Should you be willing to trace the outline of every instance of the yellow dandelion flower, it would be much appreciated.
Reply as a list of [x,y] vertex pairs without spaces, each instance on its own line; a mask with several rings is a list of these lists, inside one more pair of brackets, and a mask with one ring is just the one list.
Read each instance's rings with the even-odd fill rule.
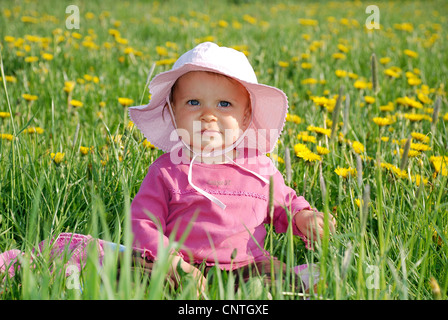
[[306,145],[301,143],[299,143],[294,145],[294,151],[296,154],[302,152],[306,152],[310,151]]
[[15,37],[11,36],[5,36],[4,38],[5,42],[7,42],[11,43],[15,42],[16,38],[15,40]]
[[[419,151],[410,149],[408,152],[408,157],[416,157],[421,155],[421,152]],[[400,148],[399,150],[400,154],[400,156],[402,156],[404,152],[404,149]]]
[[303,80],[302,79],[301,84],[306,85],[311,85],[319,83],[317,82],[319,81],[313,78],[307,78]]
[[87,155],[89,152],[90,151],[94,150],[93,149],[93,147],[90,147],[80,146],[80,149],[79,150],[82,155]]
[[367,104],[373,104],[375,102],[375,98],[371,96],[365,96],[364,99]]
[[307,62],[303,62],[302,64],[301,62],[301,68],[304,69],[310,69],[312,68],[312,64]]
[[353,141],[352,146],[353,150],[358,154],[360,154],[364,152],[365,150],[365,148],[363,144],[357,141]]
[[379,126],[386,126],[392,124],[393,122],[390,118],[376,117],[374,117],[373,120],[373,122]]
[[0,112],[0,118],[9,118],[10,117],[10,113],[8,112]]
[[412,182],[415,182],[418,187],[422,181],[425,186],[428,182],[428,179],[426,178],[422,178],[420,175],[416,174],[417,175],[412,175],[411,178]]
[[379,59],[379,62],[384,65],[385,64],[389,63],[391,60],[391,58],[389,57],[383,57]]
[[301,18],[302,19],[298,19],[298,23],[303,26],[316,26],[318,25],[318,21],[313,19],[309,19]]
[[379,110],[385,112],[390,111],[394,111],[394,104],[391,102],[390,102],[386,105],[385,105],[378,107],[381,109]]
[[411,143],[410,148],[414,150],[421,151],[426,151],[431,150],[430,146],[427,145],[422,143]]
[[82,35],[81,34],[77,32],[74,32],[70,35],[75,39],[82,39]]
[[436,174],[442,174],[442,176],[448,176],[448,156],[431,156],[430,159],[430,161],[434,168]]
[[30,56],[25,58],[25,62],[32,63],[32,62],[36,62],[40,59],[38,57],[34,56]]
[[295,153],[297,157],[309,162],[320,161],[321,161],[322,158],[318,155],[312,152],[309,149],[301,151]]
[[336,76],[340,78],[347,77],[348,75],[347,71],[338,69],[338,70],[335,71]]
[[349,49],[348,47],[342,44],[338,44],[337,47],[339,50],[345,53],[348,53]]
[[119,99],[118,97],[118,102],[123,106],[128,106],[132,104],[133,102],[134,104],[134,100],[129,98],[120,97]]
[[[5,78],[6,82],[15,83],[17,82],[17,78],[13,76],[5,76]],[[2,77],[0,77],[0,81],[3,81]]]
[[412,58],[416,58],[418,57],[418,53],[414,51],[407,49],[406,49],[402,52],[407,56]]
[[243,15],[243,19],[244,21],[249,23],[253,25],[255,25],[257,23],[257,19],[254,17],[248,14],[244,14],[246,15]]
[[384,70],[384,74],[385,74],[390,77],[395,78],[399,78],[400,76],[400,74],[392,69],[389,68]]
[[412,86],[420,85],[422,81],[422,80],[416,77],[410,77],[412,78],[408,78],[408,84]]
[[338,52],[333,54],[332,53],[332,58],[336,60],[344,60],[346,59],[346,55],[344,53]]
[[63,160],[65,155],[65,153],[58,152],[56,153],[51,153],[50,156],[56,164],[60,164]]
[[324,147],[318,146],[316,146],[317,153],[321,155],[325,155],[331,152],[330,151],[330,150]]
[[34,101],[38,99],[38,96],[29,94],[22,94],[22,97],[27,101]]
[[290,114],[288,113],[286,116],[286,121],[291,122],[298,124],[299,124],[303,121],[302,120],[298,115]]
[[74,87],[75,87],[76,83],[75,81],[66,81],[64,85],[64,86],[63,90],[68,93],[73,91]]
[[15,138],[14,137],[12,134],[8,134],[2,133],[0,135],[0,139],[11,141]]
[[53,60],[53,56],[54,57],[52,54],[48,53],[43,53],[42,56],[43,59],[49,61]]
[[163,59],[156,61],[156,65],[159,66],[167,65],[171,65],[175,63],[177,59],[173,58],[168,58],[170,59]]
[[319,127],[316,127],[311,125],[307,127],[307,130],[310,131],[315,132],[319,134],[325,135],[329,137],[331,136],[331,129],[327,129]]
[[411,113],[413,114],[407,113],[405,113],[404,116],[407,119],[413,122],[415,122],[425,120],[433,120],[428,115],[422,114],[417,114]]
[[420,141],[424,143],[429,143],[430,139],[430,137],[424,134],[415,132],[412,132],[411,134],[412,138],[413,138]]
[[309,136],[307,132],[303,133],[301,133],[297,135],[297,138],[302,141],[305,142],[317,143],[316,138],[316,137],[310,135]]
[[278,65],[283,68],[287,68],[289,65],[289,63],[285,61],[280,61],[279,60]]
[[418,109],[422,109],[423,107],[423,105],[419,102],[412,98],[406,96],[404,97],[400,97],[396,99],[396,103],[402,105],[412,107]]
[[404,31],[412,32],[413,30],[413,24],[411,23],[403,23],[399,24],[394,24],[394,29]]
[[71,101],[70,99],[70,104],[74,107],[78,108],[83,106],[83,103],[82,102],[78,100],[72,99]]
[[448,113],[445,113],[444,117],[443,115],[443,120],[448,122]]
[[347,178],[349,176],[356,176],[357,174],[357,173],[356,169],[350,167],[348,168],[342,168],[338,166],[334,171],[337,175],[343,177],[343,178]]
[[167,48],[166,48],[162,46],[156,46],[156,53],[160,56],[168,56],[168,52]]
[[336,100],[335,98],[317,97],[314,96],[310,99],[317,105],[325,108],[330,112],[332,112],[334,109],[336,105]]
[[21,19],[22,22],[36,24],[40,21],[36,18],[28,16],[22,16]]
[[43,134],[44,130],[43,128],[39,127],[30,127],[24,130],[24,132],[31,134],[35,134],[33,133],[39,134]]
[[372,88],[372,83],[370,82],[365,81],[361,80],[356,80],[354,84],[354,87],[358,89],[365,89]]
[[428,96],[428,95],[422,92],[418,92],[417,98],[423,103],[426,104],[431,104],[433,102]]
[[218,26],[223,28],[227,28],[229,24],[227,21],[223,20],[219,20],[218,22]]
[[144,142],[143,140],[142,145],[146,148],[154,149],[156,147],[153,144],[146,139],[144,139]]

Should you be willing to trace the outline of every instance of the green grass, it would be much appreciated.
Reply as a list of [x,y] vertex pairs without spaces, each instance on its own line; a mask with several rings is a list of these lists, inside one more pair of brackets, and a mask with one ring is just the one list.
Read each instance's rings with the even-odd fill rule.
[[[443,1],[379,1],[381,30],[365,31],[366,2],[282,2],[232,1],[205,5],[199,1],[129,2],[76,1],[80,11],[80,30],[65,29],[65,7],[72,3],[57,1],[15,1],[0,11],[0,35],[2,64],[0,110],[11,114],[0,120],[0,134],[13,134],[14,140],[0,139],[0,252],[16,248],[26,253],[22,269],[14,279],[5,280],[0,292],[0,299],[197,299],[193,282],[187,280],[181,290],[169,291],[163,280],[167,271],[164,257],[150,280],[144,275],[131,273],[129,265],[124,266],[120,280],[116,280],[116,255],[111,255],[101,270],[93,255],[80,275],[83,291],[68,289],[73,278],[49,270],[48,254],[36,259],[36,267],[27,263],[33,247],[41,241],[65,231],[81,233],[129,245],[132,241],[129,226],[129,205],[150,165],[162,152],[142,145],[143,136],[135,128],[128,126],[127,108],[118,103],[119,96],[133,99],[135,105],[149,101],[145,84],[152,65],[161,59],[174,58],[206,39],[246,50],[260,82],[282,88],[290,98],[290,113],[301,117],[301,123],[287,122],[276,153],[283,158],[287,146],[292,156],[292,179],[289,184],[319,210],[333,213],[337,219],[337,233],[326,238],[312,251],[306,250],[301,240],[288,234],[268,233],[266,248],[290,266],[305,263],[319,263],[323,280],[312,299],[446,299],[448,291],[448,190],[446,173],[436,174],[430,156],[447,156],[447,88],[447,4]],[[347,122],[344,117],[345,100],[337,114],[346,127],[345,140],[333,139],[309,131],[317,143],[299,141],[297,135],[309,126],[332,127],[324,120],[333,118],[333,113],[314,105],[311,96],[333,97],[342,87],[350,102]],[[216,275],[205,293],[208,299],[227,299],[268,298],[267,290],[252,282],[236,293],[232,290],[234,278],[216,269]],[[400,167],[400,141],[409,137],[413,131],[429,136],[429,150],[409,159],[405,168],[408,177],[402,177],[378,164],[385,163]],[[371,81],[371,53],[379,59],[389,57],[388,64],[378,63],[379,92],[354,87],[355,79],[335,75],[338,69],[356,74],[359,80]],[[314,152],[316,144],[327,147],[331,152],[322,156],[321,175],[318,162],[306,162],[293,154],[296,143],[305,143]],[[357,155],[351,141],[360,141],[365,147],[361,182],[356,176],[340,177],[333,171],[338,167],[357,168]],[[422,85],[427,85],[429,101],[420,110],[398,104],[395,99],[406,96],[417,101]],[[412,122],[404,117],[405,113],[426,114],[430,119],[437,96],[442,100],[436,124],[426,119]],[[83,103],[81,109],[69,106],[67,93],[63,90],[65,81],[77,82],[69,97]],[[284,288],[273,288],[273,299],[300,299],[304,297],[284,293]],[[390,126],[378,127],[371,119],[388,116],[395,120]],[[401,68],[399,78],[388,77],[383,72],[393,66]],[[417,86],[409,85],[406,72],[411,72],[423,81]],[[342,50],[338,43],[348,48],[344,60],[335,60],[331,55]],[[128,44],[121,44],[108,32],[117,29]],[[57,165],[50,155],[59,152],[65,153],[63,161]],[[316,19],[316,26],[300,25],[299,18]],[[412,23],[412,31],[399,30],[397,24]],[[38,96],[36,101],[28,102],[21,96],[26,93]],[[311,85],[301,83],[308,78],[326,81]],[[171,65],[156,65],[154,73],[169,69]],[[430,279],[440,287],[440,296],[434,294]],[[43,133],[27,133],[30,127],[42,127]],[[93,147],[87,155],[80,154],[80,146]],[[418,185],[413,178],[418,174],[428,182]],[[390,102],[394,104],[394,111],[379,111]],[[22,16],[35,17],[36,23],[22,22]],[[408,49],[419,54],[413,59],[403,52]],[[364,96],[374,96],[375,103],[366,104]],[[167,55],[161,55],[156,46],[166,47]],[[42,53],[52,53],[53,60],[44,60]],[[38,57],[38,62],[24,62],[30,56]],[[98,46],[95,50],[87,46],[87,39]],[[286,174],[285,164],[278,162],[279,170]],[[63,261],[58,261],[54,270],[62,270]],[[311,68],[302,68],[302,62],[311,62]],[[321,181],[325,183],[326,194],[322,194]],[[3,76],[14,76],[16,81],[11,82]],[[287,67],[279,66],[280,60],[289,63]],[[127,54],[126,48],[133,48],[135,54]],[[356,201],[364,198],[364,205],[358,206]],[[85,75],[99,78],[95,82]],[[343,131],[339,124],[337,135]]]

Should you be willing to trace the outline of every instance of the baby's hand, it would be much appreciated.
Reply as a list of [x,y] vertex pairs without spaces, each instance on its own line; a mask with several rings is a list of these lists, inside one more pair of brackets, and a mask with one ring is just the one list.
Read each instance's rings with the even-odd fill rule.
[[[170,272],[174,277],[179,285],[181,276],[179,275],[179,271],[182,271],[188,274],[191,274],[193,278],[197,281],[198,285],[197,289],[197,293],[198,299],[206,288],[206,279],[203,275],[201,271],[197,268],[183,260],[180,256],[173,256],[171,265]],[[182,270],[178,270],[178,266],[180,269]]]
[[[324,213],[316,211],[308,210],[302,210],[296,214],[294,218],[297,227],[307,238],[315,240],[323,237],[324,231]],[[329,231],[334,234],[336,223],[334,217],[329,213]]]

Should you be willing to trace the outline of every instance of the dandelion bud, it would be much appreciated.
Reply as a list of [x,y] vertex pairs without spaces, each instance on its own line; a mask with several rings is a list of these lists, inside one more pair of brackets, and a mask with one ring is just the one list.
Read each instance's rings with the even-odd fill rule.
[[339,90],[339,94],[336,103],[336,105],[333,111],[332,116],[332,121],[331,136],[331,140],[333,140],[335,136],[336,132],[336,127],[338,122],[339,114],[341,108],[342,100],[343,96],[342,95],[344,87],[342,85]]
[[431,131],[433,132],[433,136],[435,134],[435,130],[438,118],[439,110],[440,110],[441,100],[440,96],[438,97],[437,98],[433,109],[432,122],[432,126]]
[[326,196],[326,186],[325,181],[323,177],[322,170],[322,165],[320,162],[319,169],[319,175],[320,185],[322,194],[322,198],[325,202]]
[[343,115],[343,128],[342,132],[345,137],[346,134],[348,129],[349,117],[350,98],[349,94],[346,94],[345,105],[344,104]]
[[358,155],[356,155],[357,173],[357,178],[358,186],[361,186],[362,184],[362,160],[360,156]]
[[364,189],[362,197],[362,201],[361,206],[362,204],[361,219],[361,224],[362,228],[365,228],[367,220],[368,212],[368,208],[370,201],[370,185],[367,184]]
[[290,183],[292,179],[291,161],[290,156],[290,152],[288,147],[286,147],[285,150],[285,157],[284,162],[285,160],[286,175],[286,179],[287,183]]
[[374,93],[377,94],[379,91],[380,90],[379,85],[378,76],[376,55],[373,53],[372,52],[371,60],[371,64],[372,82],[372,88]]
[[437,300],[441,300],[441,291],[437,281],[434,277],[431,277],[430,280],[430,284],[434,298]]
[[272,220],[274,211],[274,187],[273,176],[270,176],[269,181],[269,211],[271,220]]
[[237,250],[235,247],[231,254],[231,260],[234,260],[236,258],[237,254]]
[[403,149],[403,152],[401,162],[400,169],[402,172],[405,168],[407,164],[409,151],[410,149],[411,141],[412,137],[409,137],[407,140]]

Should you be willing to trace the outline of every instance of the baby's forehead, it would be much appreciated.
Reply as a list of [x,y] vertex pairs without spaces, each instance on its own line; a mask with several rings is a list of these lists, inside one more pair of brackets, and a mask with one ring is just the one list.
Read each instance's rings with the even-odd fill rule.
[[176,81],[176,83],[181,82],[184,80],[201,79],[209,77],[216,77],[221,79],[225,79],[233,83],[241,85],[242,84],[238,81],[230,77],[220,73],[209,71],[190,71],[180,76]]
[[238,90],[243,90],[246,95],[250,96],[245,86],[239,81],[233,78],[223,74],[209,71],[191,71],[182,75],[177,79],[172,87],[171,93],[174,93],[179,86],[190,81],[206,81],[211,77],[215,77],[223,80],[228,81],[238,88]]

